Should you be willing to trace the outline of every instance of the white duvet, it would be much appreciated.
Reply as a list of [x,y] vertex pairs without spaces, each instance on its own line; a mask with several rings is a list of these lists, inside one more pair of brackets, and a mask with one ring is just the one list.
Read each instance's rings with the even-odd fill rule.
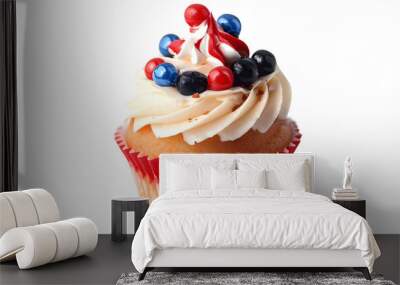
[[132,261],[137,270],[141,273],[151,260],[155,249],[176,248],[259,248],[344,249],[359,249],[367,267],[372,271],[374,260],[380,255],[380,251],[373,236],[372,232],[366,220],[334,203],[324,196],[304,192],[255,189],[228,192],[210,193],[194,191],[173,192],[165,194],[154,200],[142,221],[133,240],[132,249]]

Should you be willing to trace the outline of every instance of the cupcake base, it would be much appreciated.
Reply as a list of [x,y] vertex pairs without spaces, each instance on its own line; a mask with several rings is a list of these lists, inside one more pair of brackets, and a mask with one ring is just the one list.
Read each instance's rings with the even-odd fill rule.
[[158,185],[159,177],[158,158],[160,153],[293,153],[299,144],[301,139],[301,134],[295,122],[290,119],[277,120],[266,133],[262,133],[252,130],[248,131],[245,135],[234,141],[221,142],[218,136],[215,136],[195,145],[190,145],[186,143],[181,135],[165,138],[156,138],[152,132],[150,127],[143,128],[137,132],[133,132],[132,124],[134,124],[132,119],[125,128],[122,127],[118,128],[115,134],[115,140],[128,162],[136,179],[138,191],[141,197],[147,197],[151,199],[158,197]]

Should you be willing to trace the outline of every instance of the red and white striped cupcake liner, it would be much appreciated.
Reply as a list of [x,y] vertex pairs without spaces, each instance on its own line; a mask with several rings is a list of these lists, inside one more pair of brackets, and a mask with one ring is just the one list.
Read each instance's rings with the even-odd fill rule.
[[129,164],[136,179],[138,191],[141,197],[147,197],[154,200],[158,195],[159,169],[159,158],[150,159],[145,155],[143,155],[133,149],[129,147],[125,140],[123,133],[123,128],[119,127],[114,134],[114,138],[117,144],[122,152],[126,158]]

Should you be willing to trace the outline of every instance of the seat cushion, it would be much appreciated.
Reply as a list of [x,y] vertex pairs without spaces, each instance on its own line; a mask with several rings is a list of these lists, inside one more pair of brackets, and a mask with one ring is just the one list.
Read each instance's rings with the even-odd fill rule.
[[32,200],[34,204],[38,218],[39,224],[54,222],[60,220],[60,215],[58,207],[55,200],[51,194],[47,191],[43,189],[29,189],[21,192],[28,194]]
[[13,192],[4,192],[0,194],[7,199],[13,211],[13,215],[17,227],[23,227],[35,225],[39,223],[38,216],[33,202],[29,195],[21,191],[17,191]]
[[0,223],[0,237],[8,230],[15,227],[23,227],[46,223],[55,222],[60,220],[60,216],[58,207],[52,195],[47,191],[43,189],[28,189],[30,190],[6,192],[0,193],[0,212],[1,216]]
[[1,216],[0,223],[0,237],[6,232],[11,229],[17,226],[16,223],[15,217],[10,203],[8,199],[2,195],[0,195],[0,218]]
[[20,269],[26,269],[39,266],[47,263],[54,262],[85,254],[95,249],[97,242],[98,234],[96,226],[91,220],[84,218],[76,218],[52,223],[24,227],[19,227],[8,230],[0,239],[0,261],[8,260],[16,257],[18,265]]
[[78,233],[75,228],[72,224],[65,221],[59,221],[59,222],[44,224],[43,226],[48,228],[54,233],[57,243],[57,249],[55,255],[51,261],[54,262],[66,259],[71,257],[75,255],[78,250],[79,246],[79,238]]

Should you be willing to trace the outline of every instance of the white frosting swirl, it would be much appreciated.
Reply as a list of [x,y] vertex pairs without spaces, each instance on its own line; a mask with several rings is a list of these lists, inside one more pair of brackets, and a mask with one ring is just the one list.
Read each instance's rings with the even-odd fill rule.
[[[139,82],[135,99],[129,102],[134,120],[133,128],[136,132],[145,126],[150,125],[155,137],[162,138],[182,134],[185,142],[192,145],[203,141],[216,135],[220,137],[221,141],[232,141],[238,139],[251,129],[257,130],[263,133],[267,132],[277,118],[286,118],[289,110],[291,99],[291,91],[289,83],[281,71],[277,68],[273,74],[259,79],[250,90],[239,87],[221,91],[214,91],[208,90],[200,94],[198,98],[183,96],[173,87],[159,87],[151,81],[144,78]],[[213,66],[207,64],[187,67],[188,63],[169,58],[165,60],[173,63],[177,66],[183,65],[191,70],[198,70],[206,74]]]

